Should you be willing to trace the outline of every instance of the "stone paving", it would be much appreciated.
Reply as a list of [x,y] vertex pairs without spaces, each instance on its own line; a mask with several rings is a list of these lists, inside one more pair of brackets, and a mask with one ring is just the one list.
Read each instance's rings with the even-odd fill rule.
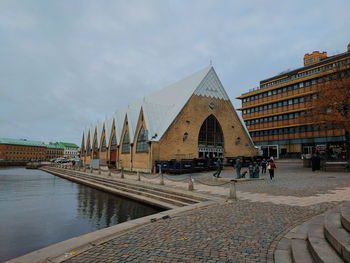
[[[311,217],[327,210],[345,200],[350,200],[350,174],[345,172],[320,172],[314,173],[307,169],[288,163],[277,163],[276,179],[272,181],[268,179],[241,183],[237,184],[238,201],[232,202],[225,202],[180,214],[168,219],[157,221],[138,228],[82,253],[66,261],[66,263],[95,262],[247,262],[260,262],[273,263],[273,252],[279,238],[290,229]],[[225,198],[228,193],[228,185],[218,186],[211,186],[195,183],[195,189],[200,192],[213,194]],[[224,179],[214,180],[209,173],[193,175],[207,184],[218,184],[226,182],[232,175],[232,170],[224,170],[223,175]],[[181,188],[187,188],[187,181],[174,182],[165,179],[166,185]],[[154,179],[141,178],[143,180],[156,182],[160,178]],[[136,175],[125,175],[130,179],[136,179]],[[172,179],[179,179],[182,177],[172,177]]]

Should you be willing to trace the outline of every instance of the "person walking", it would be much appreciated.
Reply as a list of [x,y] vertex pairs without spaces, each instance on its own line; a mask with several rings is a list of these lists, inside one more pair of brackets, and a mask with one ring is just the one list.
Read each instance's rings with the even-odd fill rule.
[[261,164],[260,164],[262,168],[261,171],[262,174],[266,174],[266,170],[268,162],[267,162],[265,158],[261,161]]
[[222,164],[220,159],[219,157],[216,163],[216,170],[214,174],[212,175],[215,177],[220,178],[220,176],[222,168]]
[[276,169],[276,166],[273,159],[270,159],[267,166],[267,170],[269,171],[270,179],[272,180],[274,177],[274,169]]

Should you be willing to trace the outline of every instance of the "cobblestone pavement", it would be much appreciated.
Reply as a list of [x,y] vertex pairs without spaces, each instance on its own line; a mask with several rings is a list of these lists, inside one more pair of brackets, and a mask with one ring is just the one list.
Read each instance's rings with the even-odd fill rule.
[[[225,202],[180,214],[175,217],[150,223],[127,233],[65,261],[65,263],[114,262],[242,262],[246,263],[259,262],[272,263],[274,247],[281,236],[291,228],[305,221],[309,218],[323,212],[345,200],[350,200],[350,174],[345,172],[313,172],[296,164],[286,162],[277,164],[276,179],[271,181],[265,176],[264,180],[251,181],[236,184],[238,201],[234,202]],[[207,193],[225,198],[228,194],[228,184],[220,186],[209,186],[208,184],[223,184],[233,177],[233,168],[222,171],[222,179],[213,179],[211,173],[192,174],[196,191]],[[164,179],[167,186],[186,189],[188,184],[185,176],[169,177],[177,182]],[[158,183],[159,178],[149,179],[153,176],[142,177],[142,181]],[[127,180],[135,180],[137,175],[126,175]]]
[[316,206],[302,207],[243,201],[236,202],[226,202],[188,212],[176,217],[151,223],[114,239],[80,254],[64,262],[67,263],[118,262],[246,262],[273,262],[272,255],[275,244],[274,240],[290,228],[312,216],[320,213],[335,205],[335,203],[324,203]]
[[[266,174],[262,176],[263,180],[257,180],[237,183],[236,186],[238,199],[260,202],[271,202],[277,204],[285,204],[301,206],[306,206],[326,202],[350,200],[350,173],[346,172],[326,172],[322,171],[312,172],[310,168],[303,168],[301,164],[285,162],[286,163],[277,163],[277,167],[275,179],[271,181]],[[224,184],[233,178],[233,168],[226,168],[222,173],[223,178],[219,179],[213,178],[211,172],[191,174],[195,181],[194,183],[195,191],[215,195],[223,199],[227,198],[229,191],[229,184]],[[188,183],[186,179],[187,175],[179,176],[165,176],[165,184],[168,186],[187,189]],[[153,176],[147,176],[142,178],[143,181],[158,183],[159,179],[147,179]],[[126,178],[132,178],[136,179],[136,175],[127,175]]]

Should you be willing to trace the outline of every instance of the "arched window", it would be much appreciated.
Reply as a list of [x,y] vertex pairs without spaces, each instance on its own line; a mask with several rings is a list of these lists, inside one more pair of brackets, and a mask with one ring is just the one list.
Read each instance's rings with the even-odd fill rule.
[[126,131],[124,135],[122,146],[122,153],[130,153],[130,140],[128,131]]
[[147,135],[147,131],[145,131],[143,127],[142,127],[140,131],[138,136],[137,143],[136,152],[148,152]]
[[116,150],[117,148],[117,141],[115,133],[112,138],[111,145],[111,150]]
[[94,150],[93,148],[94,152],[96,152],[98,151],[98,145],[97,140],[95,140],[94,145]]
[[223,135],[221,127],[218,121],[215,117],[214,115],[210,115],[204,122],[201,127],[199,135],[199,141],[198,139],[199,146],[211,146],[216,147],[220,146],[222,147],[224,142],[223,141]]
[[106,143],[105,136],[104,136],[102,141],[101,152],[105,152],[106,150]]

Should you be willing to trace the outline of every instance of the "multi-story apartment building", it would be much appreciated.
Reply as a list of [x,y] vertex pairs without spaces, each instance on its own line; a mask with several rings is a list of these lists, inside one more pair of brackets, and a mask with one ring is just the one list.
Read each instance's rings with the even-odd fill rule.
[[315,51],[304,56],[304,66],[300,68],[283,73],[260,82],[260,86],[238,97],[242,102],[242,107],[238,110],[242,110],[242,116],[255,144],[263,149],[265,155],[272,155],[278,157],[281,155],[289,156],[310,153],[315,149],[334,148],[341,148],[345,141],[344,130],[332,128],[323,129],[311,123],[307,123],[305,118],[300,117],[311,107],[310,100],[317,99],[316,90],[317,85],[330,85],[333,81],[337,81],[336,74],[341,74],[346,77],[350,77],[350,43],[347,48],[347,52],[328,57],[326,52]]

